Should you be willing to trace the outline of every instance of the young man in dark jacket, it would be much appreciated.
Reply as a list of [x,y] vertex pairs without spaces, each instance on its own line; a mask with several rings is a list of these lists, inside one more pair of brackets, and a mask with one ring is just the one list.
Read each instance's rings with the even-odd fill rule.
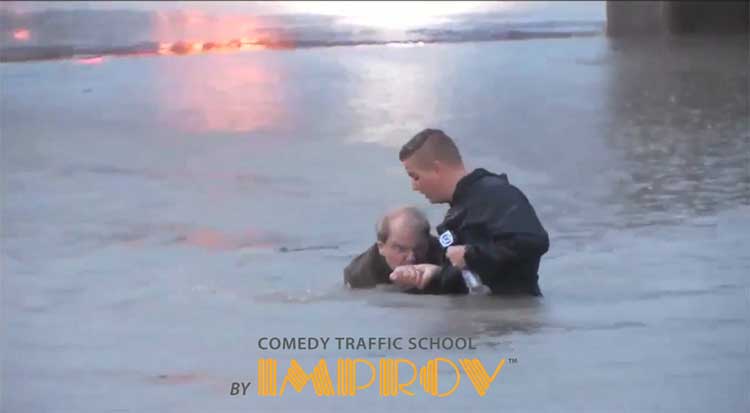
[[444,262],[443,251],[437,239],[430,235],[430,227],[429,222],[422,212],[413,207],[402,207],[386,213],[376,225],[376,231],[377,241],[367,250],[353,259],[351,263],[344,269],[344,280],[347,285],[353,288],[361,288],[372,287],[378,284],[391,283],[389,276],[393,270],[399,266],[425,263],[438,264]]
[[433,203],[449,203],[450,207],[443,222],[437,227],[441,242],[445,247],[449,265],[438,266],[426,264],[398,266],[389,277],[398,285],[417,287],[427,293],[467,293],[467,287],[460,271],[470,269],[493,294],[522,294],[539,296],[538,273],[541,257],[549,248],[549,238],[529,201],[519,189],[510,184],[505,174],[498,175],[480,168],[468,173],[465,169],[459,152],[452,139],[441,130],[426,129],[415,136],[401,148],[399,157],[411,179],[413,189],[423,194]]

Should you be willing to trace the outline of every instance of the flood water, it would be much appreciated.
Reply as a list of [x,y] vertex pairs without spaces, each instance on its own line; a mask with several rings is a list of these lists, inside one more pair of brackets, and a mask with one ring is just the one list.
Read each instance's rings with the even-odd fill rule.
[[[750,316],[749,293],[750,169],[748,111],[748,39],[730,37],[624,41],[595,38],[424,45],[420,47],[363,46],[224,54],[2,64],[2,410],[7,412],[402,411],[436,410],[504,411],[741,412],[750,408]],[[539,271],[543,299],[518,299],[404,295],[385,288],[350,292],[342,284],[342,267],[374,241],[374,222],[381,213],[400,204],[416,204],[437,224],[446,210],[413,192],[397,157],[399,146],[424,127],[439,127],[455,138],[468,165],[503,173],[529,197],[552,239]],[[436,356],[453,359],[477,357],[490,369],[503,357],[518,360],[505,366],[484,397],[478,397],[465,376],[455,394],[432,398],[415,385],[416,396],[378,397],[377,384],[353,397],[316,397],[311,387],[276,398],[257,396],[258,358],[278,358],[280,379],[293,358],[310,371],[319,358],[326,358],[333,374],[336,358],[406,357],[419,365]],[[257,341],[265,337],[340,337],[471,337],[477,350],[395,351],[340,350],[262,351]],[[247,397],[229,397],[233,381],[254,381]],[[453,372],[441,370],[440,379],[450,383]]]

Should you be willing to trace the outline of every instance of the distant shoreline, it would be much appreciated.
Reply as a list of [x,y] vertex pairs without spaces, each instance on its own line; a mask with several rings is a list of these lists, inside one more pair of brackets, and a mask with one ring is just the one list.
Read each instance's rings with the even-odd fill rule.
[[[119,57],[209,54],[213,53],[236,52],[248,50],[239,46],[217,47],[211,43],[203,44],[197,50],[194,44],[179,42],[172,44],[166,50],[162,44],[155,42],[145,42],[129,46],[117,47],[78,47],[65,45],[51,46],[20,46],[0,48],[0,63],[15,63],[57,60],[67,60],[83,58],[112,56]],[[451,43],[491,42],[500,41],[544,39],[556,39],[603,36],[603,30],[577,31],[555,31],[551,32],[537,31],[526,32],[510,30],[502,33],[491,33],[484,35],[463,36],[458,34],[395,41],[377,40],[345,40],[335,41],[313,40],[256,42],[250,45],[253,49],[278,50],[356,46],[399,45],[409,46],[413,45]]]

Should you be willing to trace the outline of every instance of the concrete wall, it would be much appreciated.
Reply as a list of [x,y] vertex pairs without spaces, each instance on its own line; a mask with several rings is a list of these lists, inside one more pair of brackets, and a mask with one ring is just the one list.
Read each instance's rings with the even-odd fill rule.
[[699,33],[708,34],[747,33],[750,26],[750,2],[745,1],[607,1],[607,34],[613,37],[661,34],[686,34]]
[[639,1],[608,1],[606,6],[607,24],[607,35],[616,37],[643,34],[643,35],[660,33],[664,31],[664,19],[663,15],[665,6],[664,1],[655,1],[651,2]]
[[669,1],[668,25],[670,32],[677,34],[700,33],[747,33],[750,22],[750,2],[746,1],[687,1],[683,2]]

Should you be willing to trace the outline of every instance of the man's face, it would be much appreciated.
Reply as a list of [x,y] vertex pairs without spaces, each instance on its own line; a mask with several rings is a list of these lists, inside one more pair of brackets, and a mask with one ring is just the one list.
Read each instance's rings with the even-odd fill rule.
[[378,242],[378,248],[380,253],[384,258],[390,268],[394,269],[399,266],[421,263],[425,262],[428,248],[427,241],[424,236],[419,233],[409,226],[403,225],[400,219],[393,219],[390,224],[391,225],[389,237],[385,242]]
[[442,199],[441,192],[441,178],[436,164],[426,165],[422,164],[415,159],[417,157],[413,156],[401,162],[410,178],[413,190],[421,193],[432,203],[439,203],[446,201]]

